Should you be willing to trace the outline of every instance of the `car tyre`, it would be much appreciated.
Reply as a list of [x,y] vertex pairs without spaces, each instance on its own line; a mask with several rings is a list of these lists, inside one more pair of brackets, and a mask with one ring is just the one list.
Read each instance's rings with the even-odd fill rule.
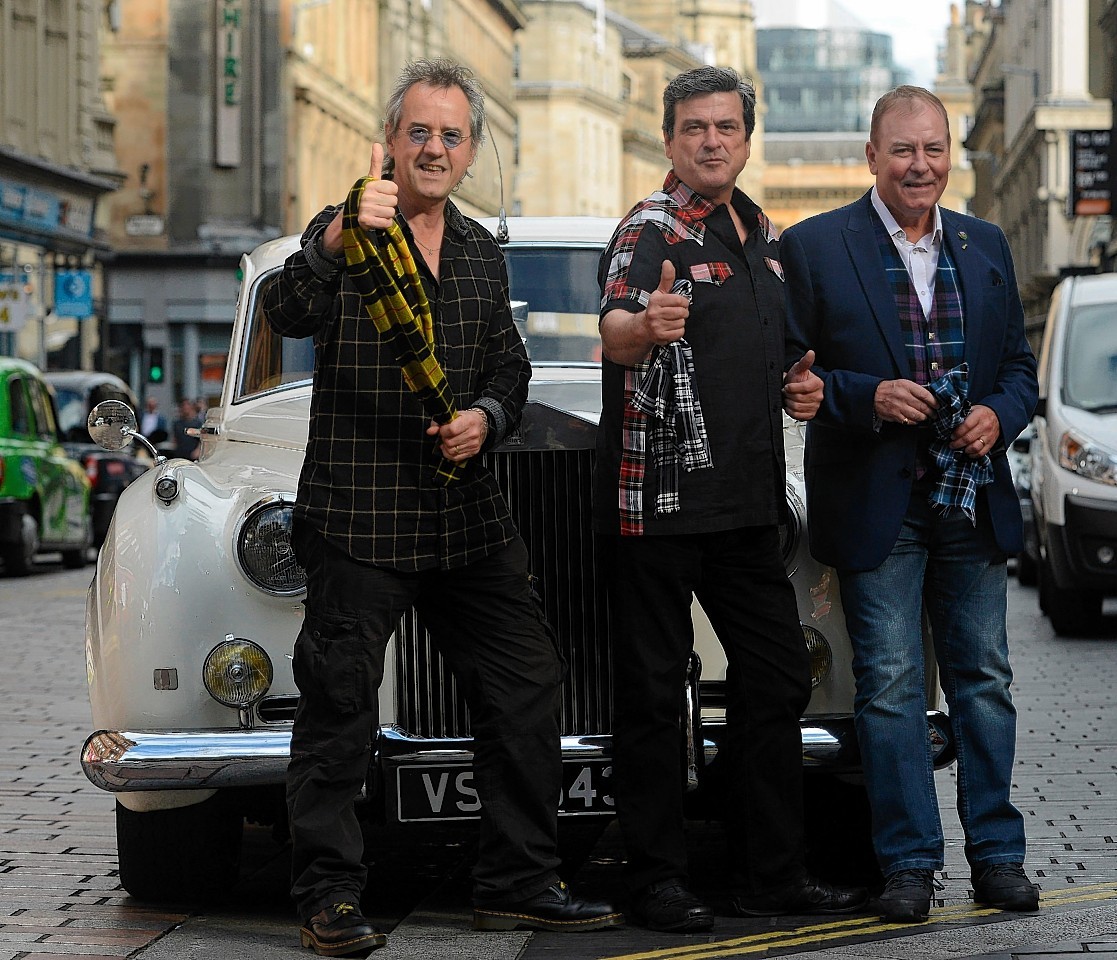
[[1041,561],[1039,565],[1039,589],[1041,609],[1048,617],[1056,634],[1073,636],[1087,634],[1096,626],[1101,615],[1101,595],[1091,591],[1078,590],[1071,588],[1059,588],[1047,562]]
[[1022,586],[1036,586],[1038,579],[1038,568],[1035,560],[1030,557],[1024,550],[1016,557],[1016,573],[1018,581]]
[[25,576],[31,573],[33,568],[34,558],[39,551],[40,539],[38,522],[32,513],[24,512],[21,517],[19,541],[5,548],[4,557],[5,569],[10,576]]
[[185,807],[137,813],[117,802],[116,809],[118,858],[121,885],[136,899],[155,902],[195,903],[212,901],[227,893],[237,880],[244,818],[223,793],[219,793],[201,803]]
[[79,569],[87,565],[88,559],[88,551],[91,545],[92,535],[92,522],[87,519],[85,540],[80,548],[69,550],[65,550],[61,552],[63,566],[68,569]]

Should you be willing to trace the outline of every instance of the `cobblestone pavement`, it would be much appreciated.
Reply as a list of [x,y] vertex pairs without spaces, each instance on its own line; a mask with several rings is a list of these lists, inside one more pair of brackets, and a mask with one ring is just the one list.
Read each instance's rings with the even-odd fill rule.
[[[1104,636],[1057,639],[1036,609],[1035,592],[1013,584],[1009,597],[1020,736],[1016,768],[1016,798],[1027,819],[1030,842],[1028,868],[1043,886],[1044,908],[1037,916],[1020,917],[975,909],[971,901],[960,831],[953,809],[954,771],[939,774],[949,848],[933,924],[885,931],[870,918],[850,918],[826,925],[721,918],[712,937],[670,937],[632,928],[581,937],[467,934],[466,882],[459,851],[440,862],[432,856],[420,881],[432,894],[395,929],[384,957],[477,957],[564,960],[587,957],[715,957],[795,955],[803,960],[979,958],[988,960],[1087,953],[1117,955],[1117,617]],[[85,780],[76,757],[89,726],[82,646],[85,590],[92,570],[66,571],[54,565],[27,579],[0,578],[0,624],[4,669],[0,674],[0,960],[52,956],[166,958],[308,956],[297,947],[293,915],[285,899],[286,854],[261,831],[247,831],[245,877],[224,909],[203,913],[145,908],[130,900],[117,884],[112,801]],[[611,826],[575,878],[583,888],[609,894],[619,885],[619,846]],[[695,824],[695,875],[714,889],[720,882],[721,846],[717,827]],[[372,901],[392,895],[393,868],[391,859],[373,870]]]
[[40,955],[99,957],[126,957],[184,919],[184,914],[136,907],[119,888],[116,875],[115,834],[112,803],[86,780],[78,762],[78,751],[91,724],[86,692],[83,645],[85,592],[93,568],[72,571],[47,566],[29,578],[0,578],[0,631],[4,669],[0,681],[0,960]]

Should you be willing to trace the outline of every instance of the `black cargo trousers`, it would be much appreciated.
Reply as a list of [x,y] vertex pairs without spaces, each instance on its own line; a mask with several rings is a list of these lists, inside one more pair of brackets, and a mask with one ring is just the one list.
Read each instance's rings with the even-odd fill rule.
[[454,570],[405,574],[357,562],[307,524],[295,521],[295,552],[308,577],[305,620],[295,643],[293,671],[301,695],[294,722],[287,782],[287,800],[292,840],[292,896],[303,921],[339,900],[358,903],[364,886],[363,841],[353,804],[363,784],[378,723],[378,698],[387,641],[408,608],[413,604],[455,677],[469,705],[474,751],[474,784],[481,802],[478,858],[473,874],[475,903],[513,901],[531,897],[557,881],[557,807],[562,785],[558,697],[564,666],[530,585],[527,548],[519,538],[482,560]]

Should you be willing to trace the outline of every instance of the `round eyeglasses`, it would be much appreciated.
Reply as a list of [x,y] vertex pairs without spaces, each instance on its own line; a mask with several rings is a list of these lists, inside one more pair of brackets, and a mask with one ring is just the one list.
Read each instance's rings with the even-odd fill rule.
[[440,139],[445,149],[452,150],[459,146],[470,135],[464,135],[457,131],[450,130],[440,134],[435,134],[424,128],[418,127],[412,127],[407,133],[410,142],[417,146],[423,146],[433,137]]

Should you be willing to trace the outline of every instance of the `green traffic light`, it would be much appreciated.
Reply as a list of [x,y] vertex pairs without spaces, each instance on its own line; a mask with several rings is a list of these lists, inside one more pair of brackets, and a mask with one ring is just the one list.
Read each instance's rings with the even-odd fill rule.
[[163,369],[159,366],[154,366],[150,368],[149,379],[152,382],[161,382],[163,378]]

